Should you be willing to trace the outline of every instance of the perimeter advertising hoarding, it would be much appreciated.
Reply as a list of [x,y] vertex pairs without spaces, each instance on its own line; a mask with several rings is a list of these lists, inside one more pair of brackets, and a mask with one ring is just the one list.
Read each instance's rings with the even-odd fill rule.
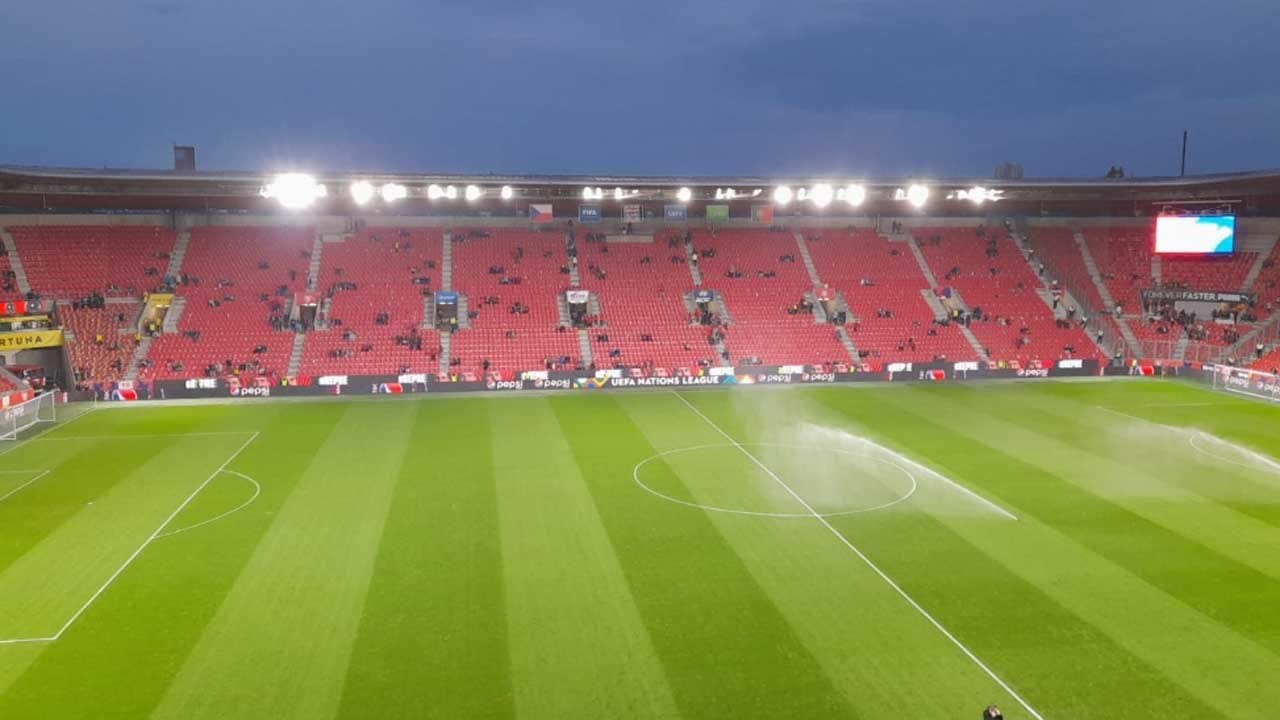
[[448,382],[425,373],[377,376],[327,376],[320,381],[303,384],[234,388],[221,378],[202,378],[183,381],[156,381],[153,388],[140,389],[139,398],[174,399],[181,398],[276,397],[332,395],[339,386],[345,394],[399,394],[488,391],[559,390],[601,390],[647,388],[686,388],[753,385],[859,383],[892,381],[974,380],[1000,378],[1034,378],[1098,374],[1097,360],[1064,361],[1065,365],[1033,370],[985,369],[965,363],[897,363],[881,372],[825,373],[801,366],[770,366],[746,368],[710,368],[705,375],[669,377],[630,377],[618,370],[603,370],[596,373],[531,371],[522,374],[518,379]]

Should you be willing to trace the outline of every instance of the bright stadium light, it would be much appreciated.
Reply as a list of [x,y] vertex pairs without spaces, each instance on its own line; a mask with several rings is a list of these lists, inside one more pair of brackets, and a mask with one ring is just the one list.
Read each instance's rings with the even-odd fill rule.
[[263,197],[277,199],[286,209],[301,209],[311,206],[317,198],[325,197],[327,193],[325,186],[317,183],[313,176],[300,173],[285,173],[276,176],[273,181],[263,187],[260,193]]
[[773,199],[776,204],[786,206],[793,198],[793,190],[788,186],[783,185],[776,188],[773,193]]
[[407,197],[407,188],[403,185],[396,183],[386,183],[381,188],[380,193],[384,202],[391,203]]
[[852,207],[858,207],[866,200],[867,192],[864,186],[856,184],[850,184],[838,192],[838,198],[844,201]]
[[350,187],[350,193],[355,203],[362,206],[368,204],[373,198],[375,194],[374,186],[368,181],[361,180],[353,183]]
[[477,200],[482,196],[482,192],[481,188],[475,185],[467,185],[464,191],[464,197],[469,202],[473,202]]
[[907,201],[913,206],[917,208],[922,208],[927,202],[929,195],[929,191],[927,187],[919,184],[913,184],[907,189],[906,196]]
[[682,187],[677,192],[677,199],[683,203],[688,203],[692,198],[692,192],[690,188],[686,187]]
[[759,188],[752,190],[751,196],[753,197],[757,197],[762,194],[763,190]]
[[823,208],[830,204],[834,196],[834,190],[830,184],[822,183],[814,186],[810,191],[809,198],[817,208]]
[[500,196],[502,200],[509,200],[513,198],[514,192],[512,186],[506,185],[501,188],[500,192]]
[[587,200],[591,200],[593,197],[592,187],[584,187],[582,191],[582,199]]
[[458,196],[458,189],[453,185],[446,186],[444,191],[444,195],[447,199],[452,200],[456,199]]
[[444,195],[444,190],[437,184],[430,184],[427,190],[428,199],[434,200],[441,199]]
[[626,195],[625,191],[619,187],[615,187],[613,193],[614,199],[620,201],[624,199]]
[[725,191],[725,198],[730,200],[735,199],[737,194],[734,188],[727,188]]

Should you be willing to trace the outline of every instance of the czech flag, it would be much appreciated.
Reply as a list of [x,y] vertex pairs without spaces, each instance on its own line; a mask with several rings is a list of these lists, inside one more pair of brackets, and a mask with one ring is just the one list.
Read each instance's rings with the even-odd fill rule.
[[528,208],[529,214],[529,221],[533,223],[549,223],[553,222],[552,204],[530,204]]

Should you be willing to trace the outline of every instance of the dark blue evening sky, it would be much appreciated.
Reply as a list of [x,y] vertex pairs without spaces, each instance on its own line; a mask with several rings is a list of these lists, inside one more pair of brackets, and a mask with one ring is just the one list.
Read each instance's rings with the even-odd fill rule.
[[611,174],[699,174],[986,175],[1000,161],[1022,162],[1030,176],[1100,175],[1114,163],[1133,174],[1176,174],[1181,131],[1191,130],[1190,172],[1280,168],[1280,13],[1275,0],[1057,0],[649,1],[575,3],[564,0],[431,3],[406,0],[8,0],[0,14],[0,164],[166,167],[172,142],[197,145],[201,169],[327,169],[486,172],[591,172]]

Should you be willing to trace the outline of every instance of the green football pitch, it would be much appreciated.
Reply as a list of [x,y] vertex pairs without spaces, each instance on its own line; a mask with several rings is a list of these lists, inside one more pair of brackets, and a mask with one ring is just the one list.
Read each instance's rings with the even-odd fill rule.
[[1280,463],[1280,408],[1171,381],[1122,380],[435,397],[126,407],[89,411],[0,449],[0,718],[547,718],[976,718],[987,703],[999,704],[1008,718],[1280,718]]

